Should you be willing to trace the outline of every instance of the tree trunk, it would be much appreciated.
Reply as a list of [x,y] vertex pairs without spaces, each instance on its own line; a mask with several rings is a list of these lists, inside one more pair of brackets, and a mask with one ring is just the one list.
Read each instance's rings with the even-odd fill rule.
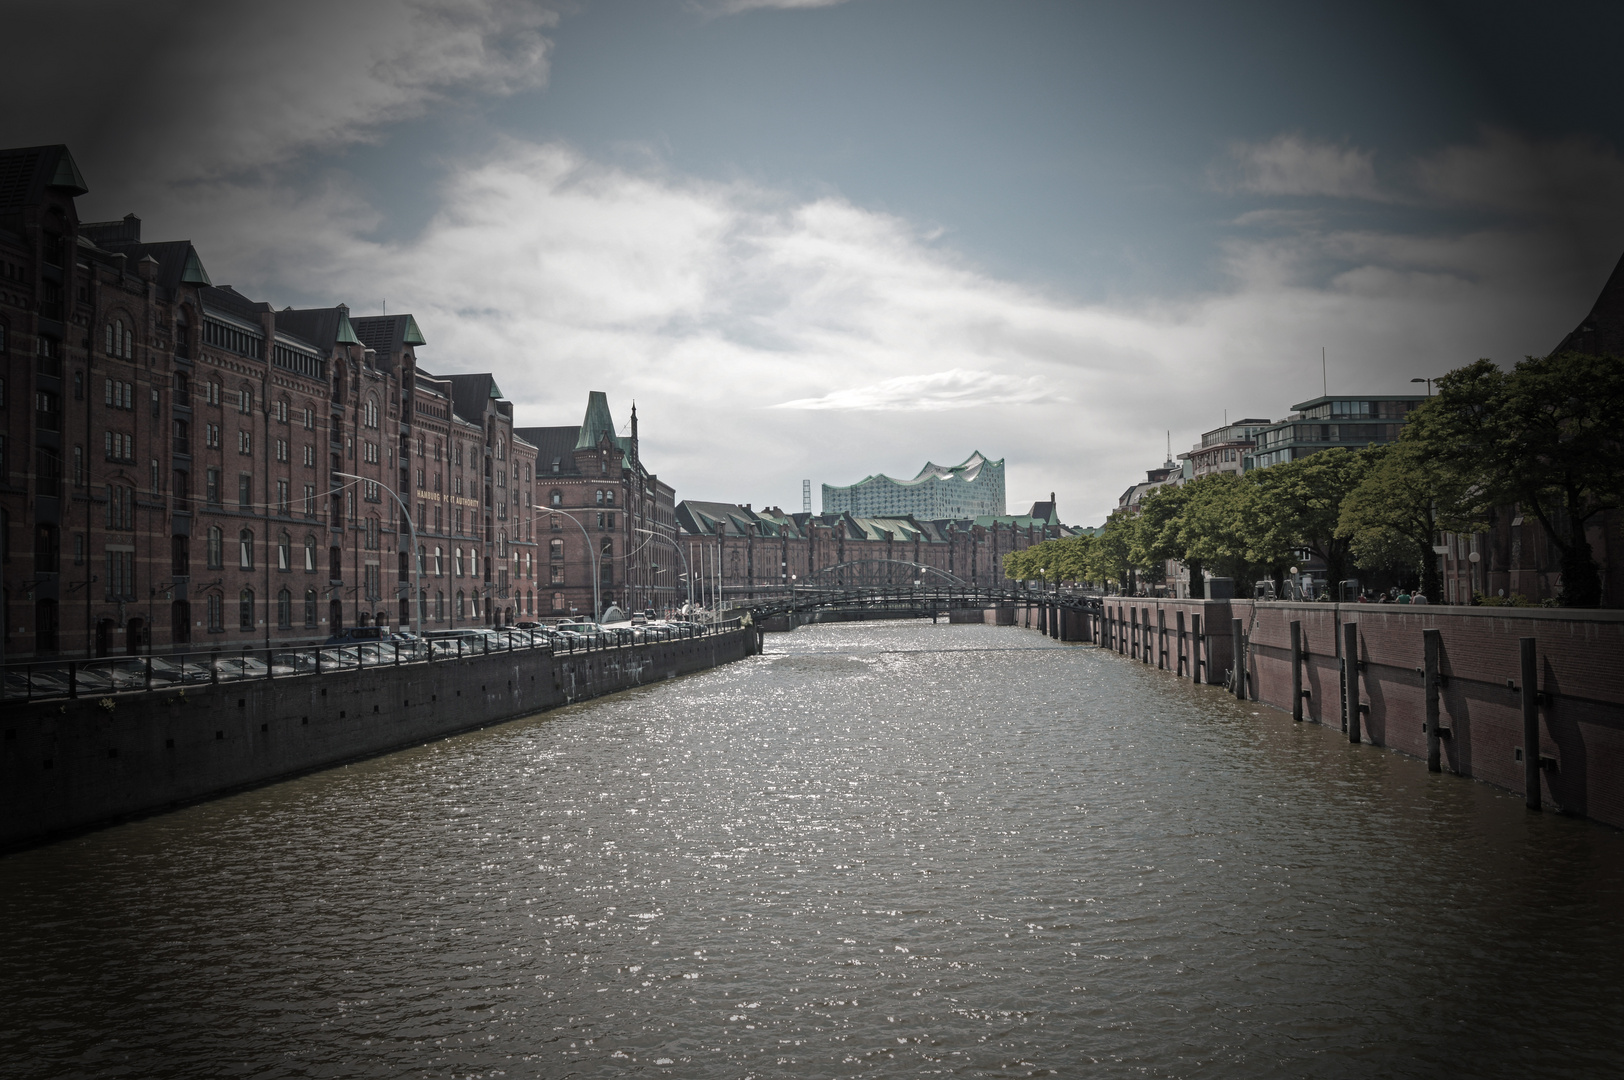
[[1188,564],[1190,580],[1190,599],[1205,599],[1205,578],[1204,569],[1201,562],[1197,560],[1190,560]]
[[1562,599],[1565,607],[1594,608],[1601,606],[1602,592],[1599,572],[1592,556],[1592,550],[1582,523],[1574,523],[1573,528],[1574,536],[1561,550]]

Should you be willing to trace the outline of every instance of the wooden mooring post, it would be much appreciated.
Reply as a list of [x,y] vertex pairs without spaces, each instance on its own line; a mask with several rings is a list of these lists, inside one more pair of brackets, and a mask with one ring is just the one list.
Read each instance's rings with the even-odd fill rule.
[[1437,629],[1425,629],[1423,633],[1424,643],[1424,672],[1425,725],[1428,772],[1441,773],[1440,692],[1440,675],[1441,631]]
[[1233,679],[1233,691],[1236,698],[1242,701],[1246,700],[1245,671],[1243,652],[1243,621],[1235,617],[1231,622]]
[[1361,723],[1358,669],[1358,623],[1349,622],[1342,625],[1343,642],[1342,657],[1345,691],[1344,713],[1346,720],[1346,729],[1351,743],[1361,743]]
[[1202,672],[1203,664],[1210,662],[1210,650],[1204,650],[1204,641],[1202,631],[1202,616],[1197,613],[1191,613],[1191,660],[1190,671],[1192,682],[1199,684],[1202,680]]
[[1185,613],[1181,608],[1176,614],[1176,632],[1175,647],[1176,651],[1175,666],[1175,676],[1183,676],[1186,672],[1187,656],[1186,622]]
[[1301,622],[1293,619],[1290,623],[1290,641],[1292,672],[1292,717],[1295,722],[1301,722],[1303,718],[1303,700],[1302,671],[1303,659]]
[[1526,806],[1533,810],[1541,809],[1540,751],[1538,705],[1538,675],[1535,637],[1519,638],[1521,667],[1521,697],[1523,728],[1523,758]]

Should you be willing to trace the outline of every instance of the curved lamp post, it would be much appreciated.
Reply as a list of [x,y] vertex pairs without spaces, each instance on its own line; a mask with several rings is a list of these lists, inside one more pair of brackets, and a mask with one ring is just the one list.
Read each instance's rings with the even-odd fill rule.
[[675,550],[684,568],[684,576],[686,580],[688,593],[688,603],[691,610],[693,605],[693,579],[685,555],[675,540],[662,534],[651,530],[636,528],[636,532],[643,533],[655,539],[663,540]]
[[594,600],[594,609],[592,620],[596,624],[601,612],[599,586],[601,571],[598,553],[593,546],[591,537],[582,523],[573,516],[574,512],[560,507],[554,507],[533,504],[532,509],[545,511],[550,514],[563,514],[580,528],[586,542],[586,546],[593,559],[593,575],[592,580]]
[[[390,494],[401,507],[402,516],[408,527],[410,539],[409,559],[414,569],[414,595],[411,599],[411,609],[414,615],[413,621],[418,639],[422,641],[422,618],[421,561],[418,550],[418,542],[414,523],[407,506],[398,494],[383,483],[379,481],[380,488]],[[365,477],[333,470],[330,474],[358,481],[367,481]]]

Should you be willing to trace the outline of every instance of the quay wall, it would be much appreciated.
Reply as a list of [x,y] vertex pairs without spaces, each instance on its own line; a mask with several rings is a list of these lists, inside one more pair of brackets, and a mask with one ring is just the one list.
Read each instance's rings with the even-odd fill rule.
[[[1425,758],[1424,629],[1438,629],[1441,642],[1440,728],[1450,731],[1441,746],[1442,768],[1525,795],[1521,686],[1520,638],[1534,638],[1539,676],[1539,755],[1553,760],[1540,774],[1542,805],[1624,828],[1624,612],[1470,607],[1227,601],[1180,601],[1105,596],[1105,619],[1084,619],[1069,640],[1087,640],[1182,678],[1221,686],[1234,663],[1232,620],[1241,619],[1246,697],[1288,712],[1292,711],[1291,623],[1300,624],[1304,719],[1345,729],[1341,693],[1342,625],[1357,623],[1361,741]],[[1201,619],[1201,638],[1193,633],[1195,615]]]
[[274,679],[198,685],[174,690],[8,705],[0,745],[0,851],[547,710],[558,706],[714,667],[759,652],[759,634],[749,627],[697,638],[555,655],[538,650]]

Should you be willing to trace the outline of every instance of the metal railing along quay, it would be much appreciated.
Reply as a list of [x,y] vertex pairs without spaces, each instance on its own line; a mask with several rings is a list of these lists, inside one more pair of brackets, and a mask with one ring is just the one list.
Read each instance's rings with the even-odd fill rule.
[[279,646],[101,657],[71,660],[42,659],[3,665],[3,701],[13,703],[172,691],[253,680],[317,677],[374,668],[450,662],[514,653],[542,656],[583,655],[650,644],[698,639],[739,629],[740,619],[717,623],[683,623],[607,629],[592,633],[508,629],[484,630],[407,640],[366,640],[316,646]]

